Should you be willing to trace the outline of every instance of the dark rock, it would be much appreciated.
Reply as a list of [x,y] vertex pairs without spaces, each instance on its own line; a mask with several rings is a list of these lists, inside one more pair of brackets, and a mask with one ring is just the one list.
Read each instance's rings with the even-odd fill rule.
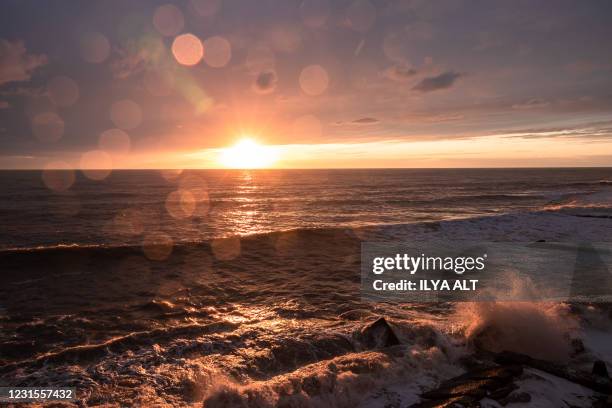
[[514,391],[519,388],[518,387],[515,383],[511,382],[495,390],[493,390],[489,395],[488,393],[488,398],[490,398],[499,402],[501,400],[505,400],[507,396]]
[[440,341],[438,332],[432,327],[426,324],[412,324],[409,330],[402,332],[405,342],[412,345],[418,345],[424,348],[429,348],[437,346],[444,352],[446,353],[444,345]]
[[414,404],[409,408],[480,408],[479,400],[474,400],[476,399],[466,396],[461,397],[457,397],[451,398],[442,402],[440,401],[436,401],[426,400],[416,404]]
[[468,396],[478,399],[482,399],[486,394],[485,387],[490,386],[489,380],[473,380],[451,385],[444,384],[440,388],[423,393],[422,397],[426,399],[441,400],[455,397]]
[[605,378],[610,378],[609,375],[605,362],[601,360],[596,360],[593,365],[592,372],[593,375]]
[[412,406],[415,408],[465,406],[463,407],[479,406],[479,401],[486,397],[494,399],[499,399],[505,397],[517,388],[513,381],[517,377],[521,375],[523,371],[520,366],[511,366],[503,367],[497,366],[482,369],[466,373],[462,375],[443,382],[438,388],[425,392],[420,396],[425,400],[420,403]]
[[612,407],[612,395],[603,395],[605,396],[601,396],[593,403],[592,408],[608,408]]
[[384,318],[381,317],[371,324],[364,327],[359,334],[359,340],[366,348],[383,348],[401,344],[398,338],[391,327]]
[[585,351],[585,347],[582,340],[577,338],[575,338],[571,340],[572,355],[577,355],[582,353]]
[[459,364],[469,372],[474,372],[486,369],[493,368],[497,366],[496,364],[490,361],[490,359],[483,359],[476,355],[465,355],[467,356],[462,356],[458,358]]
[[507,365],[519,365],[528,366],[545,372],[602,393],[607,394],[612,393],[612,383],[609,378],[592,374],[593,373],[583,372],[570,368],[565,365],[538,359],[535,359],[523,354],[505,351],[497,354],[495,360],[498,364]]
[[514,403],[529,403],[531,400],[531,395],[525,392],[516,392],[518,393],[513,393],[503,399],[498,401],[503,406]]
[[504,351],[500,353],[495,357],[495,361],[499,364],[505,365],[509,364],[518,365],[528,365],[533,359],[526,355],[519,353],[512,352]]

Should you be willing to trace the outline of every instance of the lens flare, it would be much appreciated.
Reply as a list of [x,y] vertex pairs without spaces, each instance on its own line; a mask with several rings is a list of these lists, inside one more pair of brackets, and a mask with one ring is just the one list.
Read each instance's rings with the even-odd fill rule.
[[199,38],[192,34],[186,33],[175,38],[172,45],[172,52],[177,62],[182,65],[191,66],[198,64],[203,57],[204,53],[204,48]]
[[180,9],[174,5],[170,4],[166,4],[158,7],[155,12],[153,18],[153,24],[159,33],[167,37],[175,36],[180,33],[184,26],[184,16]]
[[142,111],[139,105],[133,101],[128,99],[125,99],[114,102],[111,107],[110,114],[111,121],[119,128],[126,130],[133,129],[139,126],[142,120]]
[[83,35],[80,41],[80,52],[83,59],[90,63],[98,64],[104,62],[109,57],[111,49],[110,43],[106,36],[97,32],[90,32]]
[[327,72],[321,65],[310,65],[302,70],[299,79],[300,86],[305,94],[312,96],[316,96],[325,92],[329,84],[329,77]]

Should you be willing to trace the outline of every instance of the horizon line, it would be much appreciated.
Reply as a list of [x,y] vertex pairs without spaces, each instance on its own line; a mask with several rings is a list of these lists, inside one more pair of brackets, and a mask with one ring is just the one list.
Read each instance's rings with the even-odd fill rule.
[[0,171],[40,171],[44,170],[75,171],[79,170],[96,171],[132,171],[155,170],[180,170],[184,171],[201,170],[213,170],[218,171],[222,170],[259,171],[282,170],[436,170],[487,169],[583,169],[612,169],[612,164],[604,166],[525,166],[509,167],[501,166],[479,167],[318,167],[296,168],[291,167],[283,168],[269,167],[271,168],[226,168],[222,167],[206,168],[182,168],[178,167],[164,168],[147,167],[139,168],[90,168],[86,169],[68,168],[47,169],[43,168],[0,168]]

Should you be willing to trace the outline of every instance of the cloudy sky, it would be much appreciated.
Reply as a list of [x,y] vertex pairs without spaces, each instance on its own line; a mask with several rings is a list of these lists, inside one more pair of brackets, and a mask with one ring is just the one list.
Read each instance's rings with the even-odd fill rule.
[[141,168],[221,167],[222,149],[247,136],[276,150],[277,167],[412,167],[612,166],[612,1],[556,1],[302,0],[66,1],[4,0],[0,5],[0,168],[88,167]]

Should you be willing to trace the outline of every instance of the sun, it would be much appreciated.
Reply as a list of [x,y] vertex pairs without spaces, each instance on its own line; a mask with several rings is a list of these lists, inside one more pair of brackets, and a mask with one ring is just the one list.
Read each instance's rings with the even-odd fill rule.
[[238,141],[235,145],[222,150],[218,161],[225,167],[239,169],[253,169],[270,167],[277,160],[278,156],[277,151],[273,147],[262,145],[253,139],[248,137],[244,137]]

